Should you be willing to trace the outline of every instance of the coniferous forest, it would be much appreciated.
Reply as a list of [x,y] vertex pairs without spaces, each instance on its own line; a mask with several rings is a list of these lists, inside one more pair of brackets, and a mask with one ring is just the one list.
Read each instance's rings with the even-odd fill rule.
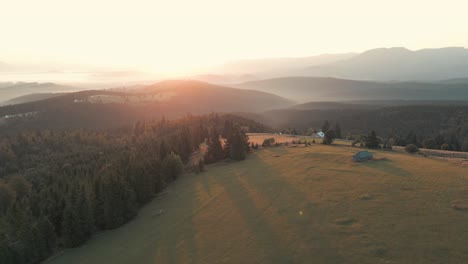
[[249,149],[248,138],[242,128],[248,127],[251,131],[260,132],[265,128],[260,124],[237,116],[212,114],[203,116],[189,116],[176,120],[165,120],[146,122],[138,122],[132,126],[109,130],[33,130],[12,135],[3,136],[0,141],[0,259],[2,264],[19,263],[38,263],[62,248],[79,246],[84,243],[96,232],[119,227],[135,217],[140,207],[149,201],[182,173],[189,165],[192,153],[197,151],[201,143],[206,143],[209,147],[204,159],[197,161],[211,163],[228,158],[236,160],[244,159]]

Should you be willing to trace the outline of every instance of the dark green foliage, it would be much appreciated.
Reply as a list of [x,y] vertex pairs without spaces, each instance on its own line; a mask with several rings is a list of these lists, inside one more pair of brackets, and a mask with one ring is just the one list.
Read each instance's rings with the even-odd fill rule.
[[335,129],[335,137],[338,138],[342,138],[342,136],[341,127],[339,123],[336,123],[335,127],[334,131]]
[[234,160],[244,160],[249,149],[248,137],[244,131],[240,128],[239,124],[237,124],[237,123],[233,126],[231,135],[227,140],[227,141],[226,145],[229,146],[229,157]]
[[327,119],[322,126],[322,132],[326,133],[329,129],[330,131],[330,127],[331,127],[329,122]]
[[208,150],[206,155],[206,159],[207,163],[211,163],[224,159],[226,156],[224,151],[222,145],[221,141],[217,132],[213,132],[210,136],[210,137],[207,143],[208,145]]
[[199,172],[203,172],[204,170],[204,163],[203,159],[200,159],[198,162],[198,164]]
[[1,181],[0,182],[0,217],[6,214],[8,209],[12,206],[16,199],[16,194],[14,190],[8,185]]
[[66,200],[66,205],[63,214],[62,233],[65,244],[68,247],[74,247],[80,245],[86,241],[92,234],[94,225],[93,214],[91,207],[90,202],[84,189],[76,186],[73,186],[68,198]]
[[183,171],[183,163],[180,157],[173,152],[170,153],[170,154],[165,157],[162,163],[162,172],[165,182],[170,182],[177,179],[177,178]]
[[270,146],[274,145],[275,141],[275,139],[273,138],[267,138],[266,140],[265,138],[262,144],[262,146],[267,147],[265,146]]
[[[198,117],[190,116],[177,120],[163,120],[156,122],[139,122],[133,126],[123,128],[116,130],[78,130],[56,131],[44,130],[26,131],[6,137],[0,137],[0,263],[38,263],[49,256],[60,247],[73,247],[81,245],[96,231],[119,227],[134,217],[139,207],[146,203],[168,184],[179,176],[183,169],[183,158],[188,159],[196,148],[207,138],[207,131],[222,131],[224,123],[231,124],[235,121],[245,126],[254,125],[256,129],[262,129],[253,122],[230,115],[219,116],[215,114]],[[217,160],[225,158],[218,132],[211,140],[216,149],[214,156]],[[248,150],[248,137],[236,127],[230,135],[237,135],[244,150]],[[197,167],[201,172],[204,168],[204,163],[200,160]]]
[[15,175],[8,181],[8,185],[15,191],[17,200],[20,200],[30,193],[31,189],[31,183],[28,182],[23,176],[19,175]]
[[335,135],[334,130],[329,130],[325,132],[325,135],[323,139],[323,144],[329,145],[330,143],[331,145],[335,137]]
[[466,138],[463,143],[462,147],[462,151],[468,152],[468,138]]
[[446,151],[450,150],[450,148],[449,144],[445,143],[441,145],[441,150],[446,150]]
[[419,151],[418,147],[416,145],[412,144],[408,144],[405,148],[405,150],[409,153],[415,153]]
[[375,131],[371,131],[371,133],[366,137],[365,144],[367,148],[369,148],[374,149],[379,148],[379,140],[376,135]]
[[429,149],[438,149],[438,146],[434,138],[428,138],[424,140],[423,141],[423,147]]

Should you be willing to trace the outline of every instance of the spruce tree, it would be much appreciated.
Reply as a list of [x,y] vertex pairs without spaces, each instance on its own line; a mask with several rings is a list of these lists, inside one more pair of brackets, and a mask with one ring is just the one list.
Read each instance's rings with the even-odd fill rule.
[[328,145],[332,143],[335,137],[335,134],[333,130],[327,130],[329,131],[325,132],[325,136],[324,137],[322,143]]
[[335,128],[335,137],[338,138],[342,138],[342,136],[341,127],[339,123],[336,123]]
[[330,124],[328,120],[325,120],[324,124],[322,126],[322,132],[325,133],[330,129]]
[[225,154],[223,150],[221,141],[218,134],[215,130],[215,132],[213,132],[209,139],[208,144],[207,161],[210,163],[215,162],[221,160],[225,158]]
[[366,138],[365,144],[367,148],[371,148],[376,149],[374,148],[379,148],[379,141],[374,130],[372,130],[370,134]]
[[234,160],[241,160],[245,159],[248,148],[249,147],[248,138],[244,131],[242,131],[239,125],[235,124],[233,127],[231,136],[227,141],[227,145],[229,145],[229,157]]

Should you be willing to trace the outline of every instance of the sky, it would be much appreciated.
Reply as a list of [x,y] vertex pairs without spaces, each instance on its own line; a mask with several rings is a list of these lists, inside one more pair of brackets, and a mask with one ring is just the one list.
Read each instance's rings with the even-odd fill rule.
[[468,0],[433,1],[429,0],[394,0],[390,1],[374,0],[289,0],[285,1],[275,0],[194,0],[190,1],[172,0],[13,0],[0,0],[0,61],[15,64],[80,65],[84,67],[94,67],[143,70],[150,72],[175,72],[186,73],[231,60],[277,57],[296,57],[330,53],[359,52],[378,47],[406,47],[410,49],[435,48],[450,46],[468,46]]

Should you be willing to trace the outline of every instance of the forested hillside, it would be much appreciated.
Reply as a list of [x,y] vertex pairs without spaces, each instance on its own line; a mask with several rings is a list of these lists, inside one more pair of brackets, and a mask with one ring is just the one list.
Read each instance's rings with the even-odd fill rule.
[[245,116],[256,120],[279,130],[294,130],[300,133],[305,133],[310,129],[320,130],[325,120],[329,120],[333,124],[338,122],[341,126],[343,136],[367,134],[374,130],[383,138],[389,138],[406,139],[399,144],[404,146],[408,140],[420,146],[424,146],[423,141],[428,140],[433,140],[437,138],[438,144],[432,147],[440,149],[445,142],[448,146],[442,148],[458,151],[463,150],[468,152],[468,105],[457,105],[454,101],[454,105],[419,105],[384,107],[373,109],[361,109],[357,107],[343,108],[329,109],[321,110],[308,110],[286,109],[269,111],[262,114],[243,114]]
[[[202,171],[204,162],[215,162],[226,157],[237,160],[244,159],[248,149],[247,138],[241,126],[254,131],[262,128],[260,124],[232,115],[223,115],[212,114],[198,117],[191,116],[171,121],[163,119],[157,122],[139,122],[134,125],[115,130],[44,130],[24,131],[15,135],[2,137],[0,141],[0,259],[2,264],[17,263],[36,263],[44,259],[60,248],[78,246],[82,244],[98,231],[119,227],[134,217],[137,213],[138,209],[182,173],[183,165]],[[206,156],[206,160],[190,160],[192,153],[198,149],[200,143],[207,143],[210,149]],[[227,139],[225,143],[221,143],[220,134]]]

